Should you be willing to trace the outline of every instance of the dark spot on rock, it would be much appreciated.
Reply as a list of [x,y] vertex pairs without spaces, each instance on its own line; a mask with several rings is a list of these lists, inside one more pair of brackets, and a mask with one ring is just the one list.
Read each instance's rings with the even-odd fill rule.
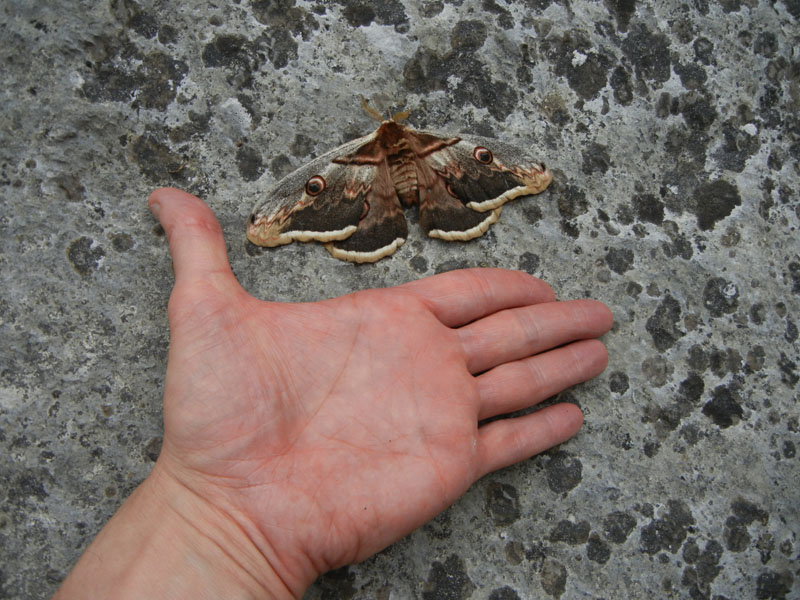
[[582,151],[582,169],[585,174],[590,175],[596,173],[605,174],[609,169],[611,162],[607,146],[593,142],[588,145],[586,149]]
[[744,368],[746,373],[751,374],[760,370],[763,369],[766,361],[766,353],[762,345],[754,345],[748,352]]
[[722,428],[726,428],[739,422],[743,415],[743,410],[738,399],[738,393],[726,385],[720,385],[715,388],[712,393],[712,398],[703,406],[702,413],[708,417],[717,425]]
[[632,207],[628,204],[620,204],[618,208],[617,212],[615,216],[617,222],[618,222],[622,225],[629,225],[633,224],[634,220],[634,212]]
[[393,25],[396,31],[403,32],[408,28],[408,19],[403,4],[397,0],[387,0],[379,3],[360,0],[337,0],[338,5],[342,6],[342,13],[350,26],[355,27],[364,27],[376,22],[381,25]]
[[159,27],[158,32],[158,41],[163,45],[168,45],[172,44],[176,42],[178,38],[178,29],[168,24],[164,24]]
[[457,22],[453,29],[450,37],[451,45],[454,50],[467,51],[475,51],[482,47],[488,35],[486,24],[481,21],[475,20],[465,20]]
[[678,100],[678,110],[683,117],[688,127],[695,132],[705,132],[717,118],[717,112],[709,98],[705,95],[696,91],[691,91],[682,95]]
[[515,590],[508,586],[503,586],[492,591],[489,596],[488,600],[520,600],[520,596],[518,594]]
[[422,3],[420,7],[420,13],[422,17],[426,18],[430,18],[434,17],[439,14],[444,10],[444,3],[440,0],[430,0]]
[[613,90],[613,94],[616,101],[622,105],[629,105],[633,99],[633,87],[631,81],[630,75],[626,69],[621,66],[617,66],[612,73],[609,82]]
[[637,76],[641,79],[654,82],[660,84],[667,81],[671,74],[671,62],[669,46],[669,38],[664,34],[651,32],[642,24],[637,24],[631,31],[623,43],[622,48],[625,55],[634,64]]
[[[236,95],[236,98],[242,106],[247,112],[251,119],[254,129],[261,121],[262,117],[260,100],[256,99],[248,93],[241,92]],[[204,120],[209,118],[211,114],[206,114],[199,118],[205,119]],[[190,119],[192,114],[191,112],[190,112]]]
[[161,436],[152,438],[143,446],[142,453],[144,457],[152,462],[155,462],[160,454],[163,440]]
[[177,144],[187,141],[193,137],[201,135],[208,131],[212,115],[210,111],[202,114],[190,110],[188,113],[188,121],[170,129],[169,134],[170,141]]
[[[453,50],[442,56],[432,51],[422,48],[406,64],[403,71],[403,86],[411,92],[423,94],[438,91],[447,91],[459,106],[470,104],[478,108],[486,108],[495,119],[502,121],[515,109],[518,92],[506,81],[493,79],[490,73],[474,52]],[[458,79],[455,90],[451,89],[450,82],[453,77]]]
[[682,84],[686,89],[695,90],[702,88],[706,82],[707,78],[707,72],[700,66],[694,63],[682,64],[677,62],[674,66],[675,71],[679,75]]
[[611,546],[607,543],[596,533],[592,533],[588,538],[587,549],[587,557],[591,560],[600,564],[604,564],[609,560],[611,553]]
[[578,225],[575,221],[562,220],[560,223],[560,227],[563,233],[571,238],[576,239],[580,236],[580,229]]
[[451,259],[443,262],[439,264],[435,267],[435,274],[442,273],[462,269],[468,268],[472,265],[465,259]]
[[703,305],[713,317],[718,317],[735,312],[738,306],[739,291],[736,285],[720,277],[716,277],[708,280],[703,292]]
[[784,440],[782,447],[782,454],[785,459],[790,459],[795,458],[796,454],[796,447],[793,441],[789,440]]
[[711,540],[706,543],[702,553],[697,544],[696,540],[692,539],[684,546],[683,555],[685,561],[690,565],[684,569],[681,582],[688,589],[690,598],[711,598],[711,584],[722,569],[718,564],[723,552],[722,546],[716,540]]
[[662,92],[656,104],[655,112],[656,116],[663,119],[669,116],[677,113],[677,103],[673,101],[671,95],[667,92]]
[[423,528],[426,534],[432,538],[439,540],[446,540],[451,538],[453,534],[453,528],[451,519],[449,513],[445,512],[440,514],[432,520],[425,524]]
[[558,127],[562,127],[572,120],[564,98],[556,92],[551,92],[545,96],[539,106],[539,110],[545,118]]
[[118,252],[125,252],[131,249],[134,244],[133,239],[131,235],[126,233],[117,233],[110,236],[111,243],[113,248]]
[[[760,573],[756,581],[756,600],[778,600],[786,598],[791,594],[794,581],[792,574],[788,571],[775,572],[771,570],[767,570]],[[798,11],[800,14],[800,3],[798,3]]]
[[659,351],[663,352],[672,347],[676,341],[685,335],[685,332],[680,330],[678,326],[681,316],[681,310],[679,302],[668,293],[667,294],[656,309],[654,313],[647,321],[645,327],[652,337],[655,346]]
[[797,372],[797,364],[786,356],[782,351],[778,362],[778,366],[781,372],[781,381],[790,387],[794,387],[800,380],[800,376]]
[[731,13],[738,12],[741,8],[742,3],[741,0],[720,0],[719,3],[723,9],[724,13]]
[[82,236],[69,244],[66,251],[68,259],[75,270],[81,275],[86,276],[97,269],[100,261],[105,255],[105,250],[92,239],[86,236]]
[[606,254],[605,261],[609,268],[616,273],[623,274],[632,268],[634,258],[634,254],[632,250],[628,248],[611,248]]
[[38,475],[34,470],[28,469],[18,476],[5,491],[9,501],[19,505],[25,505],[29,499],[34,499],[38,501],[44,501],[49,497],[42,480],[47,472],[42,469]]
[[761,143],[758,135],[751,135],[731,121],[727,121],[722,127],[723,143],[713,155],[719,162],[720,168],[736,172],[742,172],[746,165],[746,161],[760,149]]
[[151,109],[164,110],[174,101],[180,84],[188,71],[188,64],[177,60],[162,52],[157,51],[147,54],[137,70],[136,77],[138,88],[133,106],[140,106]]
[[235,157],[238,170],[242,178],[246,181],[255,181],[262,175],[265,169],[261,154],[256,150],[249,146],[242,146],[237,149]]
[[667,511],[664,517],[655,519],[642,528],[640,536],[642,550],[648,554],[652,555],[665,550],[673,554],[677,552],[687,536],[688,531],[695,521],[688,506],[682,500],[669,500],[667,504]]
[[614,371],[609,376],[609,389],[613,392],[619,394],[624,394],[629,388],[629,380],[626,373],[619,371]]
[[709,355],[709,365],[713,373],[718,377],[722,378],[728,373],[735,373],[739,371],[743,359],[737,350],[730,348],[724,350],[713,348]]
[[763,526],[767,525],[769,518],[769,513],[755,503],[748,500],[742,497],[738,497],[731,502],[731,511],[738,521],[746,525],[749,525],[757,520]]
[[800,295],[800,263],[792,261],[788,265],[789,277],[790,277],[792,284],[791,292],[794,294]]
[[270,162],[269,168],[271,173],[275,179],[280,180],[294,170],[290,158],[283,154],[281,154],[274,157]]
[[423,255],[418,254],[413,257],[410,262],[411,266],[416,272],[421,274],[426,273],[429,267],[427,259]]
[[520,515],[518,492],[513,486],[492,481],[488,484],[486,495],[486,509],[492,517],[494,524],[498,526],[505,526],[509,525],[518,519]]
[[701,36],[694,41],[693,46],[695,57],[699,62],[706,65],[710,65],[712,62],[714,54],[714,44],[706,38]]
[[643,222],[647,222],[659,225],[663,224],[664,214],[664,203],[654,195],[650,194],[637,194],[633,199],[633,205],[638,219]]
[[543,52],[555,65],[555,74],[566,77],[569,85],[580,98],[588,100],[596,96],[599,91],[605,87],[607,82],[608,72],[613,62],[608,56],[598,53],[592,45],[584,32],[576,29],[565,32],[563,36],[543,40],[542,45]]
[[636,0],[605,0],[604,4],[611,14],[615,17],[617,24],[617,31],[624,32],[628,29],[631,19],[635,13],[636,5]]
[[588,211],[588,203],[585,192],[581,189],[572,185],[567,185],[559,188],[560,192],[557,201],[558,208],[559,212],[564,219],[572,219],[584,214]]
[[362,27],[370,25],[374,20],[376,15],[372,6],[365,2],[351,2],[342,5],[344,6],[342,13],[350,26],[355,27]]
[[767,565],[771,559],[772,555],[775,548],[775,544],[773,535],[769,533],[763,533],[756,542],[756,547],[758,550],[762,564]]
[[173,182],[177,179],[182,179],[183,172],[182,167],[184,162],[180,156],[172,152],[167,146],[148,134],[135,138],[129,149],[131,159],[136,163],[142,173],[152,182],[156,184],[165,184]]
[[76,174],[62,173],[54,177],[54,181],[59,189],[63,192],[65,197],[68,202],[78,202],[84,199],[86,191],[84,186]]
[[256,20],[272,29],[280,29],[285,30],[296,36],[300,35],[303,40],[309,40],[312,32],[320,27],[312,13],[303,8],[296,6],[294,0],[254,0],[251,4],[252,13]]
[[504,552],[506,559],[510,564],[519,565],[525,556],[525,552],[524,547],[521,542],[514,540],[509,542],[505,545]]
[[540,257],[534,253],[528,252],[524,252],[520,257],[518,261],[518,269],[525,271],[533,275],[536,273],[540,265]]
[[482,9],[486,11],[497,15],[497,24],[502,28],[507,30],[513,28],[514,22],[512,15],[508,10],[501,6],[494,0],[482,0]]
[[552,558],[549,557],[544,560],[540,575],[540,579],[542,587],[549,596],[556,598],[560,598],[565,591],[567,579],[567,571],[563,564]]
[[[130,101],[141,82],[133,70],[132,61],[141,61],[143,57],[137,50],[131,48],[127,40],[122,46],[117,48],[117,53],[113,55],[107,52],[107,45],[113,45],[110,41],[102,39],[98,41],[98,47],[104,50],[98,52],[103,58],[91,64],[91,73],[87,75],[86,80],[81,89],[86,98],[93,102],[103,102],[107,101],[122,102]],[[124,58],[119,56],[120,53],[124,54]]]
[[673,195],[668,205],[671,211],[681,214],[684,209],[684,203],[683,197],[688,195],[696,188],[698,173],[698,164],[703,164],[707,156],[708,146],[711,139],[707,131],[697,131],[684,127],[675,126],[669,129],[664,146],[665,150],[672,156],[677,166],[665,174],[664,183],[678,188],[678,193]]
[[670,241],[662,246],[666,257],[672,257],[677,256],[687,260],[691,259],[694,251],[691,240],[677,228],[677,224],[673,221],[664,221],[663,225],[665,233],[669,236]]
[[778,39],[772,31],[763,31],[757,36],[752,49],[757,53],[768,58],[772,58],[778,50]]
[[578,96],[586,100],[592,99],[606,86],[608,73],[612,60],[606,56],[593,52],[591,52],[579,61],[570,61],[566,71],[568,84]]
[[316,140],[308,136],[301,134],[296,134],[289,148],[292,154],[297,157],[303,158],[307,157],[314,158],[314,152],[316,144]]
[[255,44],[242,35],[224,34],[217,36],[204,46],[202,53],[202,59],[205,67],[220,67],[228,69],[231,73],[231,79],[241,86],[249,85],[252,78],[252,73],[257,69],[257,49]]
[[554,542],[564,542],[571,545],[583,544],[587,542],[591,528],[588,521],[583,521],[576,523],[571,522],[567,520],[560,520],[550,532],[549,537],[549,541]]
[[424,600],[459,600],[468,598],[475,591],[475,586],[469,577],[462,559],[457,554],[451,554],[444,563],[437,561],[433,562],[426,581],[423,586],[422,596]]
[[579,459],[573,457],[564,451],[557,451],[546,465],[546,469],[548,485],[553,492],[558,493],[565,493],[575,488],[582,481],[582,464]]
[[791,319],[787,318],[786,329],[784,334],[784,338],[787,342],[791,343],[795,342],[798,338],[798,329],[794,322]]
[[630,297],[634,298],[638,298],[641,294],[644,288],[639,283],[635,282],[630,282],[626,287],[626,294]]
[[663,387],[668,381],[674,370],[673,365],[664,357],[660,355],[648,357],[642,362],[642,372],[652,386],[656,388]]
[[684,416],[688,415],[693,408],[698,405],[705,389],[705,385],[703,379],[698,374],[693,372],[685,379],[681,383],[678,390],[676,402],[681,406],[681,411]]
[[603,520],[603,532],[606,537],[610,541],[617,544],[621,544],[625,542],[630,534],[633,530],[636,524],[636,519],[629,514],[622,511],[616,511],[607,515]]
[[796,0],[784,0],[784,4],[786,8],[790,15],[796,19],[800,19],[800,1]]
[[[275,28],[271,28],[266,35],[258,40],[266,45],[267,57],[275,69],[281,69],[287,66],[291,60],[296,59],[298,46],[291,32],[287,29]],[[246,82],[249,86],[250,82],[250,77],[248,76]]]
[[402,33],[407,32],[408,26],[408,19],[404,5],[400,0],[384,0],[372,4],[375,5],[377,22],[382,25],[392,25],[397,32]]
[[128,22],[128,26],[141,36],[147,39],[152,39],[158,34],[158,25],[156,19],[151,15],[143,12],[139,12],[133,15],[132,15]]
[[781,102],[782,94],[782,90],[776,86],[770,85],[765,85],[763,91],[758,100],[759,109],[762,117],[766,125],[770,127],[777,126],[781,119],[780,113],[777,109]]
[[328,572],[319,577],[316,582],[316,586],[320,588],[322,593],[321,597],[327,599],[334,599],[332,598],[347,600],[352,599],[356,594],[357,590],[355,586],[356,574],[349,567],[345,566]]
[[766,308],[763,303],[758,302],[752,305],[749,312],[750,320],[756,325],[763,325],[765,321],[767,315]]

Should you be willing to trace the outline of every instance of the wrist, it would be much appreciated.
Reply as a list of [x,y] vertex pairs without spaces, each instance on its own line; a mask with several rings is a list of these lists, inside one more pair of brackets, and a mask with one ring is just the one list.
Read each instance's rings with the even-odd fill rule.
[[133,493],[93,541],[54,598],[60,600],[75,598],[208,598],[263,599],[276,600],[296,597],[288,589],[269,562],[234,520],[173,478],[158,463],[151,474]]

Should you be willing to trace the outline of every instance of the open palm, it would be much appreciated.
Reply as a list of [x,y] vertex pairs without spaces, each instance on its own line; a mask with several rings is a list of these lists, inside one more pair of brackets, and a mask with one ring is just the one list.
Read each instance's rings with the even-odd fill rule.
[[174,189],[154,192],[150,203],[167,232],[177,280],[169,305],[171,340],[164,405],[165,439],[158,467],[234,520],[272,564],[289,589],[298,594],[321,572],[371,555],[421,525],[457,499],[478,477],[562,442],[578,430],[583,416],[574,404],[556,404],[525,416],[478,425],[482,420],[536,404],[567,387],[598,374],[606,366],[606,350],[596,338],[609,329],[612,319],[606,306],[590,300],[557,302],[548,285],[521,272],[487,269],[453,272],[389,289],[369,290],[315,303],[291,304],[263,302],[245,293],[230,271],[219,225],[210,210],[196,198]]

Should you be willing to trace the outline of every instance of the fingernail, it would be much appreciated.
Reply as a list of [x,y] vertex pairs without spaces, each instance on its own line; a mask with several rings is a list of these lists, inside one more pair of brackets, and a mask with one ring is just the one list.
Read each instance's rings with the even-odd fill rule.
[[159,218],[159,216],[161,208],[160,202],[156,201],[152,201],[149,205],[149,208],[153,215],[157,218]]

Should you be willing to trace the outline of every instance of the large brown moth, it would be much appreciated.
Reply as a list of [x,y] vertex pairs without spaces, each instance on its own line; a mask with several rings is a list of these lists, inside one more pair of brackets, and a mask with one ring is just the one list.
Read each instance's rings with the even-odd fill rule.
[[408,230],[403,207],[419,205],[419,226],[431,237],[447,240],[466,241],[482,235],[499,217],[504,203],[517,197],[540,193],[550,185],[552,175],[545,165],[518,149],[490,138],[449,136],[431,131],[418,131],[399,123],[410,113],[402,112],[387,120],[364,102],[364,109],[381,124],[373,133],[335,148],[286,176],[267,193],[267,200],[256,204],[249,219],[247,238],[256,245],[272,247],[296,241],[320,241],[335,258],[358,263],[374,262],[393,253],[406,239]]

